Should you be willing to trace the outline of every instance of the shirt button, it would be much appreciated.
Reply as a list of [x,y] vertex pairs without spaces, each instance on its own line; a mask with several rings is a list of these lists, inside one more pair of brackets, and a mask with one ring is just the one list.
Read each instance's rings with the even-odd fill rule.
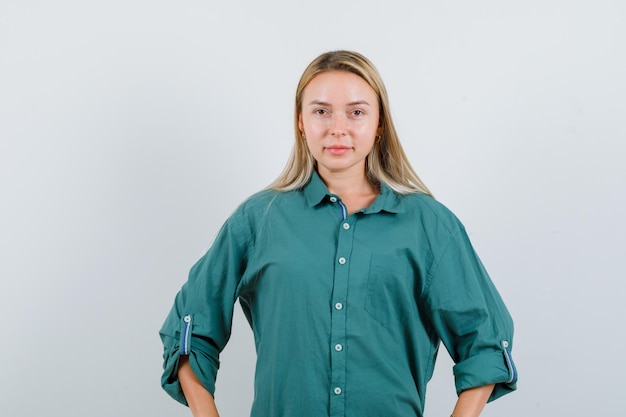
[[190,315],[186,315],[184,318],[184,320],[187,324],[188,323],[191,321],[191,317]]
[[508,341],[504,341],[503,340],[502,345],[504,348],[508,348],[509,344]]
[[342,265],[346,263],[346,259],[344,257],[340,257],[338,260],[339,264],[341,264]]
[[343,304],[339,302],[335,304],[335,309],[338,310],[342,310],[343,308]]
[[337,202],[337,198],[333,196],[331,196],[330,199],[331,202],[333,203]]
[[334,392],[336,395],[340,395],[342,393],[342,389],[340,387],[336,387],[335,389],[334,387]]
[[335,349],[338,353],[339,352],[343,350],[343,346],[341,344],[337,344],[335,345]]
[[348,223],[344,223],[343,226],[344,229],[347,230],[351,227],[350,226]]

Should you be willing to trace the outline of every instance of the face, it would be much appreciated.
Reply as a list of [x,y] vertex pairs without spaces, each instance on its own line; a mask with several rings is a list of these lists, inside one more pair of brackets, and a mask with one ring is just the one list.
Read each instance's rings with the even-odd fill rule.
[[365,160],[373,147],[376,135],[382,133],[379,124],[379,107],[377,95],[364,79],[355,74],[344,71],[332,71],[319,74],[312,79],[303,91],[301,112],[299,116],[299,128],[305,134],[308,147],[317,164],[318,171],[323,178],[327,175],[344,174],[364,175],[365,171]]

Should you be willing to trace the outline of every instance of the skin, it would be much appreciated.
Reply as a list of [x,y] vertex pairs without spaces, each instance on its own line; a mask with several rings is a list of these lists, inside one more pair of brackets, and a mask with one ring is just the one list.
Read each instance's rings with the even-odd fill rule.
[[[318,173],[330,191],[340,197],[351,213],[368,206],[376,198],[378,191],[368,182],[365,171],[365,159],[374,146],[376,136],[382,133],[380,125],[378,97],[371,87],[360,77],[352,73],[341,71],[333,71],[320,74],[311,80],[303,92],[302,108],[299,117],[299,128],[305,134],[308,148],[316,161]],[[213,397],[202,385],[191,369],[187,356],[181,356],[178,375],[184,393],[194,417],[219,417]],[[453,411],[454,417],[479,417],[494,387],[493,385],[467,389],[461,393]]]
[[375,199],[378,192],[367,180],[365,173],[365,161],[375,142],[376,136],[382,133],[379,121],[378,98],[375,92],[360,76],[344,71],[333,71],[320,74],[311,80],[303,92],[302,107],[299,117],[299,128],[305,134],[308,148],[317,163],[317,169],[320,176],[332,193],[339,195],[350,213],[367,206]]
[[192,370],[187,356],[181,356],[179,365],[178,376],[182,389],[191,411],[194,417],[220,417],[215,404],[214,399],[210,392],[206,390]]
[[453,411],[453,415],[456,417],[478,417],[482,411],[494,388],[493,384],[484,386],[468,389],[460,393],[457,402]]

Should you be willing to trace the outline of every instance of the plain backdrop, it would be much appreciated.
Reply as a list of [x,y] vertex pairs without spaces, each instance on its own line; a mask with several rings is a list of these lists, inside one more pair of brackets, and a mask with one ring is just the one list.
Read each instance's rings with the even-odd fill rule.
[[[293,143],[293,96],[298,78],[308,63],[321,52],[340,48],[360,51],[375,63],[388,86],[393,116],[410,161],[435,195],[461,218],[516,321],[515,357],[520,375],[518,391],[487,406],[483,416],[623,416],[623,393],[626,386],[624,279],[626,237],[626,149],[626,2],[619,0],[436,1],[250,0],[162,1],[158,0],[56,1],[0,0],[0,414],[4,416],[190,416],[189,410],[170,399],[160,388],[162,352],[158,331],[190,267],[210,245],[222,223],[243,199],[267,185],[281,170]],[[238,306],[231,341],[224,352],[215,395],[223,416],[247,416],[250,407],[255,356],[251,332]],[[455,399],[451,362],[443,349],[427,396],[426,417],[449,416]]]

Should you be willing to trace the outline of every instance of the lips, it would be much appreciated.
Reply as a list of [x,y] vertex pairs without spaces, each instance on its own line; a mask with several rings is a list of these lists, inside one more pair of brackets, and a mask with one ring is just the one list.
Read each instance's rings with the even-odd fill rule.
[[333,155],[342,155],[346,153],[352,149],[351,147],[345,146],[332,146],[324,148],[326,151]]

